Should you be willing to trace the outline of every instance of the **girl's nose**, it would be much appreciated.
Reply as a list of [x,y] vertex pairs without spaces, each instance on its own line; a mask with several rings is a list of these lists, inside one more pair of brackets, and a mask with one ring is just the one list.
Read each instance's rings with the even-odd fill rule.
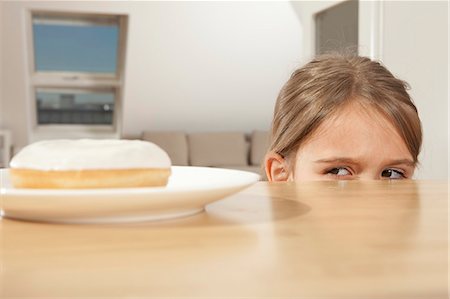
[[360,180],[379,180],[381,179],[380,175],[376,172],[372,171],[367,171],[362,173],[358,176],[359,181]]

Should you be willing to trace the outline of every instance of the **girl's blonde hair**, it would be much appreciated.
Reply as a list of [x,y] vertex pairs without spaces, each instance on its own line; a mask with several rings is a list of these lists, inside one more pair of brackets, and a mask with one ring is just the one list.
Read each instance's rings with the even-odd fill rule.
[[396,78],[382,65],[365,57],[336,54],[325,54],[317,57],[293,73],[281,90],[276,102],[272,126],[269,152],[275,152],[288,160],[326,118],[331,116],[346,105],[355,101],[373,107],[391,122],[405,142],[416,164],[422,142],[422,132],[420,120],[415,106],[406,90],[410,88],[407,83]]

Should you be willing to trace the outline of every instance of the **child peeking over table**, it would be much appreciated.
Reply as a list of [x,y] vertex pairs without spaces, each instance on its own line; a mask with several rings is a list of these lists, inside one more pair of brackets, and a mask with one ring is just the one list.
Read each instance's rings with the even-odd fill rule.
[[320,55],[301,68],[295,71],[281,90],[276,103],[272,125],[270,147],[265,159],[265,169],[269,181],[335,180],[345,180],[408,179],[412,177],[417,164],[422,141],[421,123],[416,108],[407,92],[408,84],[396,78],[380,63],[364,57],[335,54]]

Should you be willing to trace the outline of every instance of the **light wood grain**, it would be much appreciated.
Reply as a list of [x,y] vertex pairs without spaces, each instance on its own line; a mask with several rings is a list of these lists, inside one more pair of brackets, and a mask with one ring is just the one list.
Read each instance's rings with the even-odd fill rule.
[[119,225],[65,225],[25,222],[4,219],[0,221],[1,243],[1,298],[23,297],[27,298],[106,297],[139,297],[152,298],[171,297],[210,298],[215,297],[288,298],[447,298],[447,265],[448,257],[447,234],[447,208],[448,182],[404,181],[400,182],[321,182],[297,184],[291,183],[259,183],[240,193],[208,206],[205,213],[182,219],[160,222]]

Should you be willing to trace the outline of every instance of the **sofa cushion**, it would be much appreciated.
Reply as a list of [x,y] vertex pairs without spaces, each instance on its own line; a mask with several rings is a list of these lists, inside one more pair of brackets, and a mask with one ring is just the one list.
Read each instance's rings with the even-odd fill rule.
[[148,141],[152,142],[156,144],[166,151],[171,159],[172,165],[185,166],[189,165],[188,156],[188,148],[186,135],[184,132],[174,131],[144,131],[142,135],[142,139]]
[[266,131],[253,131],[251,135],[251,142],[250,159],[251,165],[255,165],[257,166],[262,164],[266,153],[269,147],[269,133]]
[[206,133],[192,133],[188,135],[189,152],[190,162],[192,166],[214,166],[219,167],[229,165],[244,166],[248,164],[247,146],[244,133],[224,132],[210,132]]

